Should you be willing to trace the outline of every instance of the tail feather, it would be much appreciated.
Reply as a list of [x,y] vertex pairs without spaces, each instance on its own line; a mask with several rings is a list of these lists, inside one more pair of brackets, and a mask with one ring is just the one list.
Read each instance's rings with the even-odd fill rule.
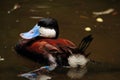
[[89,36],[84,37],[78,47],[79,51],[79,52],[84,54],[86,50],[92,41],[93,39],[92,35],[87,35]]

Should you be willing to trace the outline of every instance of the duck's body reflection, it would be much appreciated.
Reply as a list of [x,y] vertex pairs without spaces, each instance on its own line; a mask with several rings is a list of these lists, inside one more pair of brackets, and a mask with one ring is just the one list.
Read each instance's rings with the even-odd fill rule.
[[[63,75],[68,77],[70,79],[81,79],[87,72],[87,68],[85,67],[83,68],[67,68],[67,71],[64,67],[64,69],[62,69],[64,71],[61,71],[61,69],[59,69],[56,70],[52,73],[57,74],[53,76],[53,75],[49,73],[43,74],[42,73],[32,76],[31,77],[31,73],[28,72],[28,73],[21,74],[20,77],[22,77],[26,78],[30,80],[48,80],[52,79],[56,80],[56,78],[60,78],[58,77],[63,76],[58,74],[63,74]],[[30,75],[29,76],[29,74],[30,74]]]

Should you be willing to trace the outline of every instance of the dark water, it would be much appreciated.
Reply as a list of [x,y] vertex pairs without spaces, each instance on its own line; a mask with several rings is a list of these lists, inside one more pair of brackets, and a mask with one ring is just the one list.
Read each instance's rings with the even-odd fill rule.
[[[90,63],[87,69],[87,74],[85,69],[83,72],[76,72],[80,74],[82,74],[81,75],[85,73],[85,75],[79,79],[73,79],[76,80],[100,80],[104,79],[111,80],[119,80],[120,78],[120,25],[120,1],[118,0],[11,0],[1,0],[0,3],[0,46],[0,56],[5,59],[4,60],[0,62],[0,80],[26,80],[28,79],[18,77],[16,76],[20,73],[27,72],[31,70],[37,69],[41,65],[18,55],[16,53],[13,48],[13,47],[19,39],[19,33],[27,31],[32,28],[41,17],[53,17],[57,19],[59,23],[60,31],[60,37],[66,38],[72,41],[77,44],[79,43],[82,38],[83,37],[89,34],[93,34],[94,38],[93,42],[92,43],[87,51],[92,53],[89,57],[94,60],[100,62],[95,64]],[[68,75],[72,76],[70,72],[75,72],[74,70],[69,70],[59,69],[50,74],[54,80],[73,80]],[[98,16],[91,14],[95,12],[105,11],[111,8],[115,10],[114,11],[108,14],[106,14]],[[98,22],[95,20],[99,17],[102,18],[104,22]],[[87,27],[91,27],[91,31],[88,32],[84,30]]]

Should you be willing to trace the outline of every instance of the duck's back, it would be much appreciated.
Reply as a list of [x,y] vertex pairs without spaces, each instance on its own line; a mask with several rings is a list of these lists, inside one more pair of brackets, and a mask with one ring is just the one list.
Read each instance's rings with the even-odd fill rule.
[[40,39],[32,43],[31,45],[26,47],[26,48],[28,51],[40,54],[45,54],[54,52],[53,53],[55,52],[58,53],[64,53],[69,51],[69,49],[75,49],[76,47],[76,45],[70,41],[66,39],[58,38],[60,39]]

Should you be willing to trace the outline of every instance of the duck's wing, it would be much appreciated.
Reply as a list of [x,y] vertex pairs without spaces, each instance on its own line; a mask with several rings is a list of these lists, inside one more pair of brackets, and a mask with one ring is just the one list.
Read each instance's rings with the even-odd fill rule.
[[75,50],[77,47],[74,43],[69,40],[61,38],[60,38],[57,43],[56,45],[59,49],[61,52],[62,53],[69,53],[71,51]]
[[77,48],[77,46],[73,43],[70,41],[69,40],[60,38],[61,39],[46,39],[38,41],[32,44],[29,48],[29,50],[33,51],[37,53],[45,53],[43,52],[52,53],[65,53],[69,51],[69,50],[73,50]]

